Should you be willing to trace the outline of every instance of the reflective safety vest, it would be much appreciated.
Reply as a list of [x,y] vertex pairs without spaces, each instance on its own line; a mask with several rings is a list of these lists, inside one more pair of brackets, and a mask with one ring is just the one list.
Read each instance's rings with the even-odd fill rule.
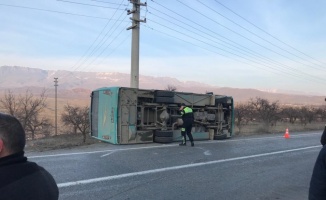
[[194,118],[193,111],[190,107],[184,107],[184,108],[181,112],[182,117],[183,119],[186,118],[192,118],[193,119]]

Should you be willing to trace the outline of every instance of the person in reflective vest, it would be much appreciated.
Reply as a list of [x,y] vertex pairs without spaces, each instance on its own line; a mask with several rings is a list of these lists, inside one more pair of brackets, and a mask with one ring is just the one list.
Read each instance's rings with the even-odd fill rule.
[[181,130],[181,134],[183,138],[182,142],[178,145],[182,146],[186,146],[186,133],[191,143],[191,146],[194,146],[194,143],[192,133],[191,134],[192,127],[194,120],[193,110],[189,107],[185,106],[186,105],[182,103],[180,108],[179,110],[182,117],[183,122]]

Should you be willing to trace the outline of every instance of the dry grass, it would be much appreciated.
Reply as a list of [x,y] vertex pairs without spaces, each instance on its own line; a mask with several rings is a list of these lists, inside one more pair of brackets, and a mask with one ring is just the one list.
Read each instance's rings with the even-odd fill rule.
[[304,131],[319,130],[323,130],[325,126],[325,122],[314,122],[305,126],[299,123],[292,124],[290,123],[284,123],[278,122],[275,126],[271,126],[268,131],[266,131],[266,127],[264,127],[264,125],[260,123],[250,123],[241,128],[241,133],[237,132],[239,130],[237,126],[234,127],[236,135],[243,135],[243,136],[247,135],[262,134],[267,133],[265,134],[274,133],[284,133],[287,128],[290,132],[292,131],[299,132]]
[[[61,126],[61,116],[64,111],[64,107],[69,104],[70,105],[83,107],[86,106],[90,106],[90,100],[78,99],[64,99],[58,98],[57,101],[57,112],[58,126]],[[43,113],[43,115],[51,120],[52,124],[54,124],[55,120],[55,99],[53,98],[47,98],[46,103],[47,103],[47,107]]]
[[[90,99],[80,98],[79,100],[76,96],[76,99],[58,98],[57,103],[58,111],[57,109],[58,123],[58,136],[49,136],[43,137],[43,135],[40,135],[41,138],[34,140],[27,140],[26,151],[43,151],[66,148],[71,148],[88,145],[94,144],[99,142],[99,141],[87,135],[86,143],[83,143],[82,138],[82,134],[74,135],[76,134],[65,134],[71,131],[68,127],[63,126],[61,122],[61,115],[64,111],[64,106],[68,104],[75,106],[80,106],[82,107],[90,105]],[[252,123],[245,125],[242,129],[240,134],[238,131],[238,127],[235,125],[234,130],[235,135],[239,135],[244,136],[249,135],[271,133],[284,133],[287,127],[290,133],[295,131],[299,131],[320,130],[324,129],[325,122],[315,122],[304,126],[298,123],[294,124],[286,123],[277,123],[275,126],[269,127],[269,131],[266,131],[266,129],[262,124],[256,123]],[[41,115],[46,117],[50,119],[51,122],[54,126],[55,118],[55,99],[48,97],[46,101],[48,106],[42,113]],[[54,129],[48,134],[53,135]],[[2,97],[0,94],[0,98]]]
[[[28,152],[35,151],[45,151],[59,149],[69,149],[77,147],[90,145],[102,142],[87,135],[86,143],[83,143],[82,138],[82,134],[64,134],[62,135],[54,136],[50,136],[34,140],[28,140],[25,150]],[[278,123],[277,125],[272,127],[268,133],[265,131],[264,133],[264,128],[262,124],[254,123],[250,124],[242,128],[242,133],[239,134],[236,126],[235,129],[236,135],[243,136],[253,135],[258,134],[284,133],[287,127],[290,133],[293,132],[315,130],[324,130],[325,123],[320,122],[318,123],[307,124],[305,127],[299,124],[282,123]]]
[[83,143],[83,138],[81,134],[75,135],[77,134],[65,134],[61,135],[46,137],[34,140],[28,140],[26,144],[25,151],[29,152],[34,151],[45,151],[59,149],[71,149],[71,148],[83,146],[95,144],[101,142],[89,136],[88,135],[85,143]]
[[[89,145],[100,142],[99,141],[87,135],[86,143],[83,143],[83,138],[82,134],[66,134],[72,131],[67,127],[63,126],[61,119],[61,115],[64,111],[65,104],[66,105],[80,106],[82,107],[90,105],[90,99],[77,99],[57,98],[57,109],[58,131],[58,136],[50,136],[55,134],[54,128],[51,129],[50,133],[47,133],[48,135],[39,134],[35,136],[39,139],[31,140],[27,140],[26,145],[25,151],[44,151],[57,149],[70,148],[81,146]],[[47,97],[46,101],[47,107],[40,114],[44,117],[50,119],[50,122],[54,127],[55,123],[55,99]],[[0,98],[2,98],[5,96],[1,93]],[[36,94],[35,97],[39,97]]]

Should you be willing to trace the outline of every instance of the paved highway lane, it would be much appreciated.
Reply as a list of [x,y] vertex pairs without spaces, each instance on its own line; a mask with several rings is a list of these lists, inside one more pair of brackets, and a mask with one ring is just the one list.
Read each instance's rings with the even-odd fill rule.
[[27,153],[29,159],[36,162],[51,172],[56,180],[60,189],[60,199],[147,199],[237,199],[285,199],[294,200],[307,199],[310,179],[314,163],[321,148],[320,141],[321,131],[301,133],[290,133],[291,139],[285,139],[280,134],[245,137],[236,137],[231,139],[219,141],[199,141],[195,143],[195,147],[179,147],[177,143],[165,145],[159,144],[123,145],[117,145],[103,144],[85,149],[62,150],[43,153]]

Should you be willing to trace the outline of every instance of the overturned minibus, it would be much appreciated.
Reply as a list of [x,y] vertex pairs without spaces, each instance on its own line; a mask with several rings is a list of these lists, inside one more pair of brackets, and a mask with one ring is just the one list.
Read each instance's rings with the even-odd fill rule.
[[194,122],[192,132],[194,140],[224,139],[232,137],[234,126],[234,106],[232,97],[223,95],[214,95],[213,93],[201,94],[174,91],[141,89],[122,87],[104,87],[92,91],[91,96],[90,118],[91,128],[91,136],[100,140],[114,144],[125,144],[148,143],[156,142],[161,143],[167,143],[181,141],[181,130],[182,120],[179,111],[179,105],[183,103],[193,109],[194,117]]

